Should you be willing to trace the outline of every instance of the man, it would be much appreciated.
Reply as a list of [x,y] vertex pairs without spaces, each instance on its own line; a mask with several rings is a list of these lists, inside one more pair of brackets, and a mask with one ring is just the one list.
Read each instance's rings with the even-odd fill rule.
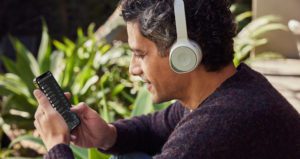
[[[180,26],[185,24],[177,24],[178,17],[174,15],[174,0],[122,0],[120,4],[122,8],[122,15],[127,24],[128,41],[133,53],[130,65],[130,73],[141,77],[146,84],[149,91],[152,95],[153,102],[158,103],[174,99],[178,100],[165,110],[156,113],[125,120],[121,120],[108,124],[99,117],[97,113],[83,103],[71,109],[81,117],[81,125],[70,135],[67,126],[60,115],[52,108],[44,95],[38,90],[33,91],[39,103],[35,118],[35,126],[49,151],[44,158],[74,158],[68,145],[70,141],[82,147],[97,147],[101,151],[118,155],[124,155],[137,152],[146,154],[156,159],[177,159],[220,158],[243,159],[248,158],[259,159],[282,158],[296,159],[300,158],[300,122],[299,115],[295,110],[269,83],[263,76],[251,69],[243,63],[236,69],[232,63],[233,55],[233,38],[235,34],[235,27],[228,3],[224,0],[184,0],[188,38],[199,46],[197,58],[201,61],[199,65],[183,73],[174,68],[172,58],[174,50],[174,43],[179,41]],[[186,59],[185,55],[179,57]]]

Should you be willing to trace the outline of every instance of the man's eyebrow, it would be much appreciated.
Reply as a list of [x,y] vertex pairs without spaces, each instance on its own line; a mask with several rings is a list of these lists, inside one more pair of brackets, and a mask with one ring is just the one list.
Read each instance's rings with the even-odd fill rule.
[[134,48],[130,48],[131,51],[140,53],[144,53],[145,51],[140,49]]

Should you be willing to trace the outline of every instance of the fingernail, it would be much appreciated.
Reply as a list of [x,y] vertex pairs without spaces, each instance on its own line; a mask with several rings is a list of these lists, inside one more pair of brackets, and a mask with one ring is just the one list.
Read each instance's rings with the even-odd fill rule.
[[76,140],[77,137],[75,135],[71,135],[71,140]]
[[43,93],[39,90],[38,89],[34,90],[34,93],[35,97],[39,98],[42,94]]

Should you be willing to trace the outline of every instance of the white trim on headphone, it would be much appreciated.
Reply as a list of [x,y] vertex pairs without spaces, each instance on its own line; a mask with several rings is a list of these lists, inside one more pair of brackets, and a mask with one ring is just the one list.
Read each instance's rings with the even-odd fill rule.
[[[184,39],[188,40],[187,29],[186,24],[186,20],[184,4],[183,0],[174,0],[174,12],[175,16],[176,28],[177,35],[177,39]],[[177,26],[179,26],[181,27],[177,27]]]
[[175,72],[180,74],[183,73],[187,73],[193,71],[198,66],[202,59],[202,55],[201,48],[195,42],[191,41],[188,37],[187,31],[185,11],[184,2],[183,0],[174,0],[174,10],[176,26],[177,38],[176,42],[172,45],[170,52],[169,60],[171,69]]

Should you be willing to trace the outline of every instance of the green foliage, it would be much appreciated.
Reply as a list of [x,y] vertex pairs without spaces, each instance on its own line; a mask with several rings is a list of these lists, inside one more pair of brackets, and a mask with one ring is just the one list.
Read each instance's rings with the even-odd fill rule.
[[9,145],[9,149],[10,148],[17,143],[21,141],[28,140],[26,141],[31,141],[38,144],[42,146],[44,146],[44,145],[41,139],[33,136],[34,135],[32,135],[26,134],[28,135],[23,135],[18,137],[12,141]]
[[110,155],[106,155],[102,153],[101,153],[95,148],[91,149],[89,149],[88,152],[88,159],[99,159],[97,158],[102,159],[109,159],[110,157]]
[[[152,100],[151,102],[151,97],[146,88],[144,87],[142,87],[139,92],[133,106],[134,108],[132,112],[131,111],[131,116],[136,116],[140,115],[147,114],[153,111]],[[144,107],[139,107],[142,106]]]
[[[54,41],[53,44],[58,50],[51,52],[51,43],[45,25],[43,29],[42,39],[38,55],[36,60],[33,56],[24,46],[20,41],[12,37],[11,38],[12,43],[16,51],[17,57],[15,62],[2,55],[1,59],[9,73],[0,75],[0,94],[3,98],[1,102],[1,115],[4,123],[13,124],[17,127],[29,130],[33,128],[33,118],[37,105],[32,93],[35,88],[32,82],[33,78],[48,70],[52,72],[57,80],[64,90],[72,92],[73,98],[73,103],[76,104],[80,101],[85,101],[94,108],[100,112],[104,112],[107,120],[111,121],[115,119],[114,116],[119,113],[124,113],[119,116],[129,115],[129,110],[117,111],[114,113],[109,114],[108,109],[118,109],[118,104],[123,106],[126,104],[131,105],[130,101],[126,100],[128,97],[122,97],[122,91],[127,91],[126,94],[129,98],[134,98],[134,94],[130,94],[131,87],[128,74],[122,72],[127,72],[129,59],[127,46],[120,44],[113,46],[108,45],[103,42],[97,42],[92,32],[93,26],[91,25],[88,36],[82,35],[82,30],[78,29],[78,39],[76,44],[65,37],[64,42]],[[108,107],[111,103],[113,107]]]
[[[128,74],[128,69],[130,58],[128,46],[126,44],[118,43],[110,45],[96,39],[93,32],[95,26],[91,24],[85,36],[82,29],[77,30],[78,40],[74,42],[65,37],[60,41],[50,39],[46,25],[44,25],[40,47],[36,59],[19,40],[12,37],[10,39],[16,51],[16,62],[4,56],[0,57],[8,73],[0,74],[0,92],[1,98],[0,126],[8,125],[15,128],[21,129],[25,129],[28,133],[13,140],[10,144],[11,149],[1,150],[0,154],[6,158],[13,152],[13,147],[21,141],[26,140],[43,146],[42,141],[38,138],[32,136],[34,113],[37,107],[37,103],[32,94],[34,87],[32,83],[33,78],[48,70],[52,72],[63,90],[72,92],[72,103],[86,102],[89,106],[96,110],[102,118],[109,122],[113,121],[119,118],[128,118],[134,116],[145,114],[158,110],[166,108],[171,102],[154,105],[151,100],[151,96],[138,80]],[[245,21],[251,19],[252,13],[246,11],[236,16],[237,24],[243,22],[245,27],[241,27],[239,32],[235,39],[235,43],[234,47],[235,51],[234,63],[236,65],[248,58],[253,49],[267,43],[267,40],[261,36],[269,31],[278,30],[286,30],[285,26],[279,23],[279,18],[272,16],[267,16],[259,18],[246,25]],[[85,149],[72,145],[71,147],[77,159],[95,159],[93,158],[105,159],[110,157],[101,153],[95,149]],[[258,58],[264,58],[279,57],[270,53]],[[0,135],[6,133],[0,128]],[[52,51],[52,44],[56,49]]]
[[251,9],[249,4],[240,3],[236,3],[232,5],[231,5],[230,9],[234,16],[236,17],[237,29],[238,32],[242,30],[240,29],[243,29],[247,24],[251,22],[252,16],[250,9],[251,11]]
[[[37,103],[31,92],[35,89],[32,82],[33,78],[48,70],[52,72],[58,82],[63,90],[72,92],[72,103],[76,104],[79,102],[86,102],[89,106],[98,111],[102,118],[109,122],[113,121],[119,118],[127,118],[131,116],[149,113],[155,110],[165,108],[169,103],[157,105],[156,109],[152,104],[149,93],[144,88],[139,91],[141,84],[138,80],[132,77],[128,73],[128,68],[130,60],[128,45],[120,43],[116,43],[112,46],[103,42],[99,42],[95,37],[93,33],[94,25],[90,25],[87,36],[84,35],[82,29],[78,29],[78,38],[76,43],[64,37],[62,42],[55,40],[52,42],[48,34],[46,25],[44,25],[40,47],[36,59],[33,56],[23,44],[17,39],[11,37],[11,41],[16,51],[17,57],[15,62],[3,56],[1,58],[8,72],[4,74],[0,74],[0,95],[2,96],[0,121],[3,121],[1,127],[4,125],[20,129],[24,129],[28,132],[10,142],[10,147],[4,157],[8,157],[12,152],[13,147],[21,141],[26,140],[37,144],[42,145],[42,141],[38,138],[32,136],[34,114],[37,107]],[[108,158],[108,156],[101,153],[94,149],[84,149],[72,145],[71,147],[76,158]],[[51,45],[54,45],[56,49],[52,52]]]
[[[245,26],[237,35],[234,39],[234,51],[235,49],[234,63],[236,66],[243,61],[244,61],[249,57],[251,53],[254,53],[254,49],[267,43],[268,41],[267,39],[263,37],[263,35],[269,32],[277,30],[281,30],[286,31],[287,27],[284,25],[280,23],[280,18],[270,15],[266,15],[268,16],[263,16],[254,20]],[[247,18],[251,17],[251,12],[244,12],[236,17],[237,22],[242,21]],[[278,56],[264,56],[267,57],[280,57]]]

